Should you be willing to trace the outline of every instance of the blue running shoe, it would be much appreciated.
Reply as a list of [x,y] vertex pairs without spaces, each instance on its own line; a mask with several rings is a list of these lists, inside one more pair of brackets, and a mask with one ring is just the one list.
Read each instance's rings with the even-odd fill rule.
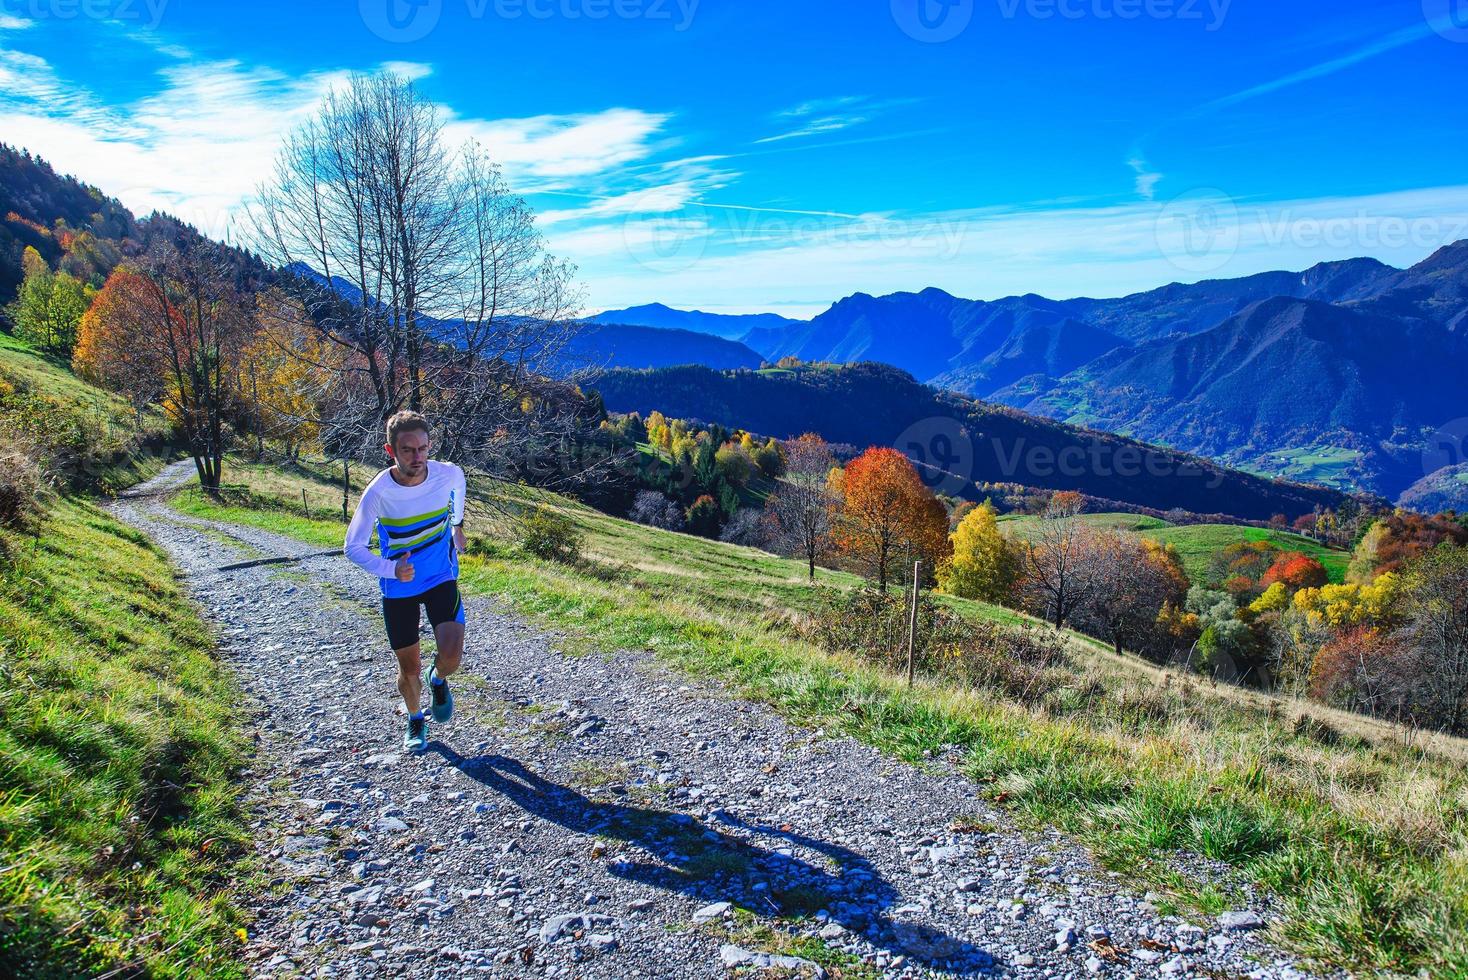
[[431,712],[435,722],[446,723],[451,719],[453,711],[453,696],[446,680],[438,678],[435,667],[431,667],[428,676],[428,685],[431,697]]
[[414,753],[421,753],[427,749],[428,738],[427,719],[420,715],[416,717],[409,716],[407,727],[407,731],[404,738],[404,748]]

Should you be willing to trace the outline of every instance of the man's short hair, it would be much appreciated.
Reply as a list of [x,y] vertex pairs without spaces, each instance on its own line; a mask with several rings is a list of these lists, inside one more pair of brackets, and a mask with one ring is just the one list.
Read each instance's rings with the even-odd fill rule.
[[396,447],[397,438],[406,431],[421,430],[427,435],[429,431],[429,426],[425,417],[416,411],[406,410],[401,410],[389,418],[386,424],[386,437],[388,445]]

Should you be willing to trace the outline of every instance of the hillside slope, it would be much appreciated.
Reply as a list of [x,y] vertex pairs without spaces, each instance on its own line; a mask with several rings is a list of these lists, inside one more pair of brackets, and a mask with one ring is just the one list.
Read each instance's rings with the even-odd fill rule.
[[1217,467],[1197,458],[1107,434],[1074,427],[924,387],[907,374],[884,365],[858,364],[843,368],[794,372],[717,372],[696,366],[647,372],[611,371],[589,381],[612,411],[648,413],[657,410],[674,417],[716,422],[786,439],[811,430],[836,443],[896,446],[911,456],[933,483],[953,492],[976,495],[975,483],[1019,483],[1040,488],[1077,490],[1100,498],[1165,510],[1176,506],[1193,512],[1265,520],[1277,513],[1293,516],[1340,503],[1342,495],[1329,489],[1282,483]]
[[1393,498],[1421,475],[1421,441],[1441,423],[1468,410],[1468,398],[1460,384],[1463,365],[1468,364],[1468,334],[1451,332],[1430,321],[1394,318],[1308,300],[1274,298],[1254,304],[1215,327],[1199,333],[1113,351],[1036,393],[1019,386],[997,393],[996,400],[1044,415],[1128,433],[1237,463],[1268,466],[1268,451],[1294,446],[1331,445],[1359,452],[1359,463],[1344,475],[1358,484],[1373,486]]

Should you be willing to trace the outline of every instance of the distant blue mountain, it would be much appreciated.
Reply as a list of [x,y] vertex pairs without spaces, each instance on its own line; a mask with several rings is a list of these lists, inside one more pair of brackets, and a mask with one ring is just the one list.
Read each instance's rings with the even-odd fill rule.
[[620,310],[609,310],[588,318],[589,322],[622,324],[687,330],[732,340],[739,339],[749,344],[747,337],[751,332],[780,331],[802,322],[770,313],[733,315],[708,313],[696,310],[678,310],[659,303],[653,303]]
[[1435,428],[1468,415],[1468,390],[1461,381],[1468,364],[1468,240],[1444,247],[1413,267],[1401,271],[1369,258],[1322,263],[1300,272],[1276,271],[1239,278],[1175,284],[1118,298],[1056,300],[1030,294],[985,301],[964,299],[935,288],[877,296],[856,292],[811,319],[756,327],[742,339],[771,361],[788,355],[807,362],[883,362],[905,370],[920,381],[1073,423],[1100,427],[1242,465],[1398,496],[1422,476],[1421,448]]
[[[763,360],[760,354],[738,342],[687,329],[670,329],[623,323],[599,323],[583,321],[558,353],[555,367],[564,375],[587,369],[604,370],[619,368],[640,369],[699,364],[722,370],[759,367]],[[442,336],[459,335],[455,321],[427,317],[424,328],[431,334],[437,332]],[[335,280],[336,293],[354,305],[362,303],[361,291],[347,282]],[[325,284],[325,277],[303,264],[297,263],[288,268],[291,273]]]

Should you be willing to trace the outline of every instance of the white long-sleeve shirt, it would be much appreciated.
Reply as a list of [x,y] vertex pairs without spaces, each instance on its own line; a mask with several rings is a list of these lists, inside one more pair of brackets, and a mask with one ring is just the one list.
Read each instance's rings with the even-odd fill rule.
[[[452,531],[463,522],[467,480],[461,468],[451,463],[429,460],[425,480],[414,486],[403,486],[394,479],[391,468],[380,472],[366,487],[347,530],[344,546],[346,556],[365,570],[377,576],[384,597],[405,597],[417,595],[458,576],[458,561]],[[408,555],[416,573],[410,582],[399,582],[394,574],[397,560]],[[370,547],[374,530],[379,541],[377,554]]]

